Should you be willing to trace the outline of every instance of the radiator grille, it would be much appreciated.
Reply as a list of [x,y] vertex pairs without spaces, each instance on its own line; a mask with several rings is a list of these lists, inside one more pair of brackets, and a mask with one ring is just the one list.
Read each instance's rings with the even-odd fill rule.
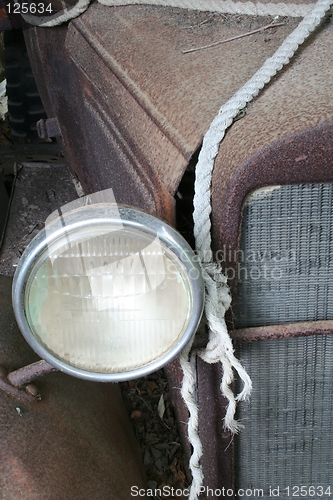
[[[252,378],[254,390],[249,402],[239,405],[238,417],[245,425],[245,429],[235,438],[236,452],[236,484],[238,488],[248,489],[257,488],[264,491],[264,498],[271,498],[270,489],[280,487],[278,499],[287,500],[295,493],[307,499],[320,496],[327,498],[318,488],[303,496],[291,487],[304,485],[327,489],[330,485],[333,495],[333,412],[332,393],[333,371],[333,335],[316,336],[238,344],[237,353]],[[332,203],[333,193],[332,184],[306,184],[300,185],[278,186],[259,190],[248,197],[244,208],[240,251],[238,255],[238,278],[237,301],[234,307],[236,328],[271,325],[295,322],[333,319],[333,259],[332,250],[333,228]]]
[[[239,404],[238,417],[246,426],[235,439],[236,447],[236,488],[263,488],[265,498],[270,498],[269,487],[280,487],[279,500],[287,500],[291,498],[291,490],[288,497],[285,489],[294,485],[321,486],[330,486],[333,495],[333,436],[332,429],[333,403],[332,392],[333,370],[333,335],[317,336],[239,344],[237,348],[237,353],[250,374],[253,381],[254,390],[249,402]],[[313,495],[302,497],[310,499]],[[322,495],[326,499],[331,497]]]
[[235,310],[235,327],[238,328],[305,321],[313,321],[333,319],[333,252],[331,243],[333,239],[333,208],[332,204],[333,192],[332,184],[306,184],[298,185],[281,186],[259,190],[248,197],[244,208],[240,250],[237,254],[238,260],[238,291]]

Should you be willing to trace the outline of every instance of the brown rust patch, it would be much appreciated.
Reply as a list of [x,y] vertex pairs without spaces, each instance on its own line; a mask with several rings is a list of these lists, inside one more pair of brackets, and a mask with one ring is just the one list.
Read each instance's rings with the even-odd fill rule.
[[328,320],[326,321],[306,322],[302,322],[290,324],[274,325],[259,327],[254,327],[236,330],[232,330],[231,335],[234,340],[240,342],[251,342],[269,340],[275,340],[285,338],[293,338],[316,335],[328,335],[333,333],[333,320]]

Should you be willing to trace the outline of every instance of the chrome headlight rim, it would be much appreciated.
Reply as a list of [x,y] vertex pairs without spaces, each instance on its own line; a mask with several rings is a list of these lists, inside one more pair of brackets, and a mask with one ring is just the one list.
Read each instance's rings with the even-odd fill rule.
[[[12,299],[15,316],[19,327],[27,342],[38,355],[59,370],[70,375],[87,380],[101,382],[117,382],[140,378],[158,370],[173,360],[184,348],[195,334],[201,319],[204,307],[204,282],[200,263],[193,250],[182,236],[166,222],[136,208],[108,203],[100,203],[75,209],[65,215],[66,224],[59,228],[59,221],[61,216],[53,221],[30,242],[18,263],[13,282]],[[47,349],[35,336],[28,322],[25,311],[25,293],[30,274],[34,267],[35,263],[48,247],[67,233],[97,224],[117,226],[127,228],[132,228],[157,238],[180,260],[186,271],[191,290],[192,304],[192,311],[185,331],[177,343],[159,358],[141,367],[117,373],[103,373],[90,371],[73,366],[59,358]],[[89,209],[90,213],[88,217],[83,215]]]

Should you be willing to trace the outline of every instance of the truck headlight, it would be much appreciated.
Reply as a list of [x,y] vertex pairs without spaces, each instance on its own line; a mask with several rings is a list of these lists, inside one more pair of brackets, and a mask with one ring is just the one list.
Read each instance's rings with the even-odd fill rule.
[[161,367],[173,359],[189,341],[196,330],[202,314],[204,298],[204,286],[199,264],[195,258],[195,254],[183,238],[170,226],[154,217],[136,209],[106,203],[87,206],[74,210],[52,221],[29,245],[22,256],[16,271],[13,284],[13,306],[20,329],[31,347],[43,358],[64,372],[83,378],[102,381],[121,381],[145,375]]

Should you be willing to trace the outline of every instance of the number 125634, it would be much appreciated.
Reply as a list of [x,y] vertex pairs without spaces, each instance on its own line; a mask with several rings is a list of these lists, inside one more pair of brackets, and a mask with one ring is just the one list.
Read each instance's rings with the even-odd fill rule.
[[8,3],[6,6],[9,14],[42,14],[47,13],[52,14],[53,11],[51,3],[47,4],[41,3],[26,2],[18,3],[16,2],[12,4]]

